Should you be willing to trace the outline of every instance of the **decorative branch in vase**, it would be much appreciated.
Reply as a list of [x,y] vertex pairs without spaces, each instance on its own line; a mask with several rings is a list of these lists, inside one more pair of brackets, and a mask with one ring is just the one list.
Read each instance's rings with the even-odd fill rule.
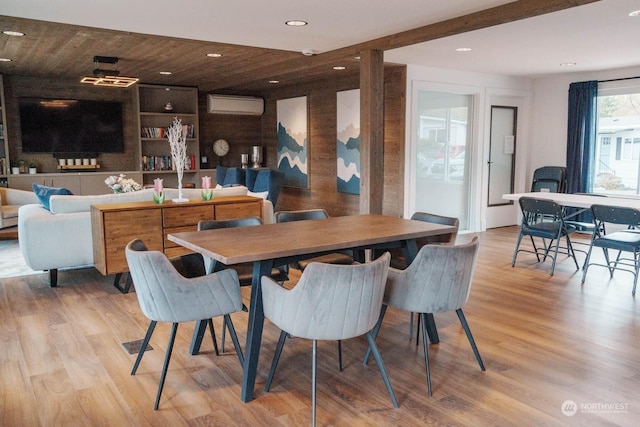
[[177,174],[178,184],[178,198],[171,200],[176,203],[182,203],[190,201],[186,198],[183,198],[182,191],[182,182],[183,174],[187,158],[186,148],[186,132],[184,132],[181,120],[174,116],[173,124],[167,129],[167,137],[169,141],[173,163],[175,169]]

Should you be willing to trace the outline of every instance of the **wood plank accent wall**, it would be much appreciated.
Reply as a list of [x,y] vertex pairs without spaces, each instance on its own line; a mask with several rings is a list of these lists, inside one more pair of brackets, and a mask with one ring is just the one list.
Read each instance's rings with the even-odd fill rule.
[[[308,96],[309,156],[309,189],[284,187],[280,195],[276,210],[291,210],[315,208],[325,208],[331,216],[351,215],[359,213],[359,196],[337,192],[336,179],[336,92],[359,87],[359,74],[350,74],[338,79],[324,80],[310,84],[277,88],[265,94],[265,113],[262,117],[263,148],[268,155],[267,167],[277,168],[276,149],[276,104],[276,100],[302,96]],[[384,76],[385,93],[384,99],[384,177],[383,214],[401,217],[403,210],[406,79],[406,66],[386,66]]]
[[[212,146],[214,141],[218,139],[225,139],[229,144],[229,153],[221,159],[221,165],[228,167],[241,167],[241,154],[249,154],[249,161],[251,161],[252,145],[262,145],[262,116],[231,115],[213,114],[207,113],[207,94],[201,92],[198,99],[200,128],[200,156],[207,156],[207,164],[201,164],[201,169],[214,169],[218,164],[218,158],[213,152]],[[275,163],[275,151],[269,153]],[[267,156],[266,151],[262,156]]]
[[98,87],[79,83],[79,77],[77,81],[17,76],[8,76],[4,75],[4,82],[10,157],[12,161],[34,159],[39,163],[38,172],[57,173],[57,161],[51,154],[39,153],[23,153],[22,148],[18,98],[23,97],[57,98],[62,99],[83,99],[122,102],[123,111],[124,153],[100,153],[98,159],[102,171],[114,171],[139,170],[140,158],[137,139],[138,133],[134,100],[135,87],[129,88],[120,88]]

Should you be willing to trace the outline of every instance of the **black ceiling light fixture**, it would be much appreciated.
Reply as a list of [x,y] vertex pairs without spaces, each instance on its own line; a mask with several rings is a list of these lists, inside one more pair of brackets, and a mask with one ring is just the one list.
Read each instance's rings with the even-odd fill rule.
[[[93,75],[82,78],[81,83],[93,84],[97,86],[118,87],[129,87],[140,80],[137,78],[120,76],[117,68],[118,58],[116,57],[98,56],[94,56],[95,69],[93,71]],[[100,68],[100,64],[110,64],[113,68],[109,70]]]

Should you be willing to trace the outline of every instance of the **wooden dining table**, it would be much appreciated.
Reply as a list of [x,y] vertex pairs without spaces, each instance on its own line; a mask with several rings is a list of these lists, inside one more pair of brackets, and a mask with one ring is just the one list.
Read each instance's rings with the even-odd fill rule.
[[[253,272],[243,372],[241,400],[249,403],[253,398],[264,320],[262,302],[261,277],[270,273],[273,267],[341,250],[354,250],[359,261],[364,261],[364,250],[369,249],[384,249],[390,247],[401,247],[410,263],[417,254],[416,238],[453,232],[455,227],[376,214],[362,214],[350,216],[332,217],[325,219],[269,224],[251,227],[218,229],[193,232],[172,233],[167,236],[169,240],[232,268],[234,264],[252,262]],[[207,324],[203,321],[193,334],[192,353],[196,354]],[[430,328],[434,334],[431,338],[433,342],[438,342],[434,323]]]

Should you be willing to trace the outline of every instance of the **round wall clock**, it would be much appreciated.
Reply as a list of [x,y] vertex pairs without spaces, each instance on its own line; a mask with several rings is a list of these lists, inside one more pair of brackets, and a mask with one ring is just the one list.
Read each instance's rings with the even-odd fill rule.
[[223,139],[217,139],[213,144],[213,151],[218,157],[222,157],[226,155],[228,153],[229,149],[229,145],[227,141]]

